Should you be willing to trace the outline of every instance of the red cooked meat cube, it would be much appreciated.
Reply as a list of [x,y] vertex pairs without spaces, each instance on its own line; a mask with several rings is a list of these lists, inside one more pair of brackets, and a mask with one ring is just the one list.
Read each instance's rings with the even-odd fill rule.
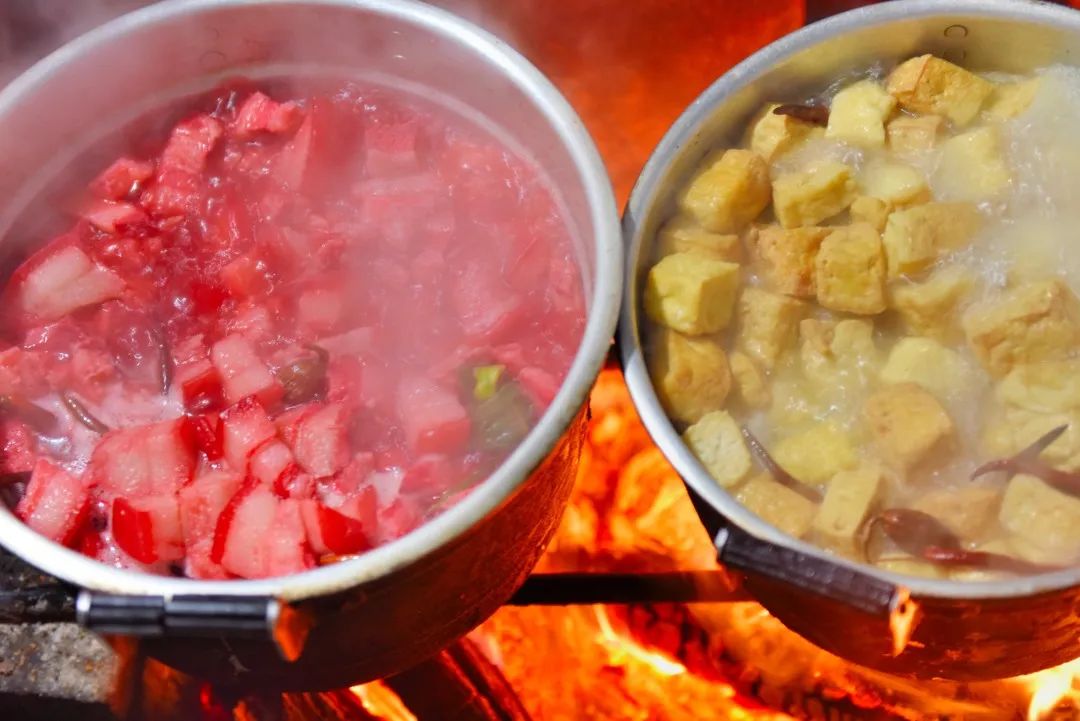
[[219,517],[211,560],[222,565],[229,573],[246,578],[257,578],[266,576],[268,542],[272,538],[279,501],[270,489],[261,485],[250,485],[242,488],[235,494]]
[[288,445],[274,438],[265,442],[252,452],[249,462],[249,473],[254,478],[273,487],[280,497],[288,497],[291,489],[295,488],[299,491],[303,486],[295,486],[289,482],[300,472]]
[[344,300],[340,290],[319,288],[306,290],[300,296],[297,302],[297,321],[304,329],[319,333],[332,330],[340,321],[344,308]]
[[[331,553],[341,555],[358,553],[369,548],[373,545],[368,534],[373,526],[366,526],[364,521],[324,505],[321,501],[309,500],[300,502],[308,541],[312,549],[319,554]],[[374,517],[374,492],[364,494],[365,500],[371,507],[371,516]]]
[[259,342],[271,338],[275,332],[270,312],[266,305],[246,301],[238,306],[233,317],[229,319],[223,324],[229,333],[237,335],[251,342]]
[[418,148],[421,141],[421,124],[419,118],[410,118],[392,122],[373,122],[366,125],[363,141],[365,158],[365,169],[369,177],[377,177],[414,171],[419,167]]
[[195,445],[183,418],[148,425],[114,430],[104,435],[91,456],[88,472],[91,485],[109,494],[133,499],[153,495],[166,495],[175,493],[191,479],[195,464]]
[[252,343],[239,334],[232,334],[215,343],[211,350],[211,360],[221,376],[227,402],[235,403],[246,397],[254,395],[265,405],[272,405],[282,398],[284,389],[268,368],[259,358]]
[[446,490],[455,483],[459,476],[458,470],[445,455],[432,453],[421,456],[406,468],[401,487],[402,492],[433,497]]
[[308,403],[290,409],[276,416],[274,420],[278,433],[291,448],[297,444],[300,423],[302,419],[323,407],[318,403]]
[[98,229],[107,233],[116,233],[119,229],[146,221],[147,217],[143,210],[130,203],[105,200],[97,200],[88,204],[81,210],[80,215]]
[[349,462],[333,479],[331,485],[333,492],[344,497],[357,494],[364,488],[370,485],[369,478],[375,467],[374,455],[370,452],[359,452]]
[[113,503],[111,527],[113,537],[120,549],[139,562],[147,564],[184,558],[184,543],[179,506],[176,495],[162,495],[130,499],[116,498]]
[[242,486],[242,476],[232,472],[211,470],[198,476],[179,492],[179,505],[184,541],[190,552],[191,547],[203,542],[212,543],[219,517],[231,499]]
[[240,139],[249,139],[262,132],[283,133],[293,129],[299,123],[301,114],[299,106],[294,102],[278,103],[257,90],[249,96],[240,107],[232,126],[233,134]]
[[379,512],[378,541],[387,542],[400,538],[421,525],[423,517],[418,508],[409,500],[399,497],[390,505]]
[[96,264],[78,247],[69,245],[45,257],[30,270],[20,282],[18,303],[21,309],[27,316],[43,321],[56,320],[79,308],[103,302],[120,296],[124,289],[124,282],[118,275]]
[[223,412],[221,416],[223,443],[223,456],[233,470],[239,473],[246,473],[253,453],[261,446],[276,437],[276,428],[262,407],[254,397],[248,397]]
[[415,453],[454,453],[463,449],[468,442],[471,430],[471,423],[467,412],[455,393],[421,376],[403,379],[398,389],[397,404],[398,417],[410,445]]
[[185,432],[192,442],[196,450],[205,454],[208,460],[213,461],[221,458],[224,454],[222,426],[220,416],[214,412],[200,415],[189,415],[184,417],[185,427]]
[[295,190],[300,188],[305,179],[312,150],[313,136],[314,132],[312,115],[308,115],[301,124],[292,139],[282,149],[272,163],[272,177],[284,187]]
[[514,291],[503,283],[498,272],[489,269],[475,261],[464,268],[454,284],[452,295],[453,305],[462,328],[470,338],[492,341],[514,331],[514,326],[521,322],[522,306]]
[[307,540],[307,534],[301,511],[301,501],[287,499],[279,502],[275,516],[271,535],[264,540],[266,565],[262,575],[267,576],[278,576],[299,573],[314,566]]
[[16,509],[16,515],[33,530],[59,543],[68,544],[74,540],[86,515],[89,504],[89,494],[82,482],[61,468],[44,459],[39,459],[35,465],[24,495]]
[[349,461],[349,452],[347,436],[347,410],[339,404],[328,404],[323,407],[301,418],[296,428],[296,432],[292,445],[293,452],[299,465],[306,471],[317,478],[331,476],[344,468]]
[[269,292],[272,287],[272,282],[269,276],[270,272],[265,261],[249,256],[240,256],[223,267],[220,274],[222,284],[234,297],[243,298],[261,296]]
[[176,171],[196,175],[201,173],[205,169],[207,158],[214,148],[224,131],[220,122],[208,115],[197,115],[178,124],[174,129],[162,153],[160,164],[161,171]]
[[0,473],[11,474],[29,472],[34,468],[36,456],[36,444],[33,435],[24,423],[10,419],[0,420]]
[[374,348],[374,332],[372,328],[357,328],[341,334],[320,339],[318,345],[334,355],[362,357],[371,353]]
[[207,358],[180,365],[174,369],[174,383],[179,385],[185,409],[194,412],[200,412],[220,408],[224,403],[224,392],[220,375],[217,369]]
[[186,546],[186,556],[184,564],[184,574],[191,578],[205,580],[226,580],[234,577],[219,564],[212,560],[213,538],[205,540],[201,540]]
[[114,200],[122,200],[130,196],[140,183],[144,182],[154,175],[154,166],[152,162],[135,160],[127,157],[122,157],[114,162],[90,183],[90,191],[103,198]]

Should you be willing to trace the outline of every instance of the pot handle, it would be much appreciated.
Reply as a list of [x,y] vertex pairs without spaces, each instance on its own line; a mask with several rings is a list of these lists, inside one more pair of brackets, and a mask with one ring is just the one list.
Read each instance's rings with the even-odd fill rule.
[[903,612],[908,604],[908,593],[906,589],[851,568],[792,549],[764,541],[733,526],[726,526],[721,528],[715,539],[719,561],[728,567],[783,583],[803,591],[846,604],[873,615],[890,619]]

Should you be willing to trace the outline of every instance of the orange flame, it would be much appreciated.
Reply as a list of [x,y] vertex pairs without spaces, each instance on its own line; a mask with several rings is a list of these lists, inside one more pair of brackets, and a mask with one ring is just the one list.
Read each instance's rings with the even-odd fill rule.
[[351,691],[360,701],[366,711],[382,721],[418,721],[416,716],[410,711],[400,697],[386,685],[380,682],[374,682],[352,687]]
[[1031,692],[1031,698],[1027,713],[1027,721],[1044,721],[1057,709],[1067,704],[1072,706],[1075,713],[1080,716],[1080,658],[1068,663],[1030,675],[1020,677],[1016,679]]

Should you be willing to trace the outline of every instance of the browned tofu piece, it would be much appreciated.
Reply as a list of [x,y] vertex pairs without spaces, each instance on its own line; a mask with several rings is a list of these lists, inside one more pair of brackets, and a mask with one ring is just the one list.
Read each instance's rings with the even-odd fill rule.
[[961,539],[973,542],[985,538],[995,530],[995,521],[1001,502],[1001,491],[996,488],[972,485],[970,481],[964,480],[968,485],[950,488],[930,489],[919,495],[912,505],[914,509],[922,511],[937,518]]
[[786,229],[774,225],[752,230],[748,236],[748,243],[762,275],[770,288],[784,294],[807,298],[814,296],[814,262],[821,242],[829,232],[828,228],[812,227]]
[[644,296],[645,311],[654,322],[689,335],[713,334],[727,327],[731,318],[739,281],[739,265],[699,252],[669,254],[649,269]]
[[714,411],[707,414],[694,424],[687,428],[683,435],[683,440],[718,484],[725,488],[732,488],[738,485],[751,469],[752,461],[739,427],[733,418],[726,411]]
[[767,106],[753,126],[750,139],[751,149],[769,163],[800,143],[815,126],[811,124],[797,119],[789,114],[777,115],[772,111],[780,105],[774,103]]
[[801,171],[793,171],[781,174],[773,181],[773,201],[775,214],[781,225],[786,228],[814,226],[846,210],[856,196],[856,185],[849,166],[835,161],[824,161]]
[[796,492],[777,482],[765,473],[750,478],[736,494],[736,499],[749,510],[766,522],[793,537],[799,538],[805,535],[811,528],[816,511],[816,505]]
[[893,278],[922,271],[946,253],[962,249],[969,243],[982,224],[982,217],[975,206],[969,203],[947,203],[931,202],[894,212],[889,215],[882,238],[887,261],[888,277]]
[[836,473],[831,480],[822,503],[814,519],[813,527],[818,538],[828,546],[844,553],[852,554],[859,550],[861,543],[861,530],[865,521],[875,509],[884,490],[885,484],[881,468],[873,464],[864,463],[854,468]]
[[679,206],[682,211],[693,218],[704,228],[715,233],[739,233],[768,206],[770,198],[770,184],[767,164],[759,155],[749,150],[730,149],[709,161],[694,177],[679,197]]
[[926,177],[923,172],[908,164],[890,161],[876,161],[866,163],[860,171],[858,178],[858,183],[861,192],[865,195],[880,199],[894,207],[901,207],[926,202],[931,199],[930,192]]
[[800,481],[812,485],[822,485],[828,483],[839,472],[854,466],[857,461],[856,451],[849,435],[834,423],[823,422],[814,424],[807,429],[778,441],[773,448],[772,455],[778,464]]
[[902,108],[911,112],[943,115],[956,125],[961,127],[970,123],[978,114],[984,103],[994,90],[994,84],[956,65],[930,55],[923,55],[906,61],[895,68],[887,79],[887,91],[895,97]]
[[970,272],[960,266],[951,266],[935,271],[925,281],[917,282],[901,280],[891,290],[891,306],[896,310],[908,331],[913,334],[940,339],[954,335],[958,324],[957,307],[975,288],[975,280]]
[[886,309],[885,288],[885,260],[879,233],[869,224],[861,223],[835,229],[822,242],[815,264],[815,284],[818,301],[822,306],[831,310],[866,315],[878,314]]
[[657,257],[663,257],[678,253],[699,251],[714,255],[723,260],[736,263],[741,261],[742,246],[738,235],[713,233],[698,225],[692,219],[676,217],[664,225],[658,235],[658,246]]
[[929,458],[935,451],[939,450],[952,435],[954,430],[952,422],[944,408],[930,393],[914,383],[904,383],[895,385],[884,386],[869,397],[865,405],[865,415],[871,433],[883,458],[889,463],[901,469],[908,469]]
[[756,361],[766,370],[771,370],[782,352],[793,344],[798,323],[809,309],[804,302],[758,288],[748,287],[743,290],[737,304],[737,321],[736,346]]
[[907,154],[921,152],[931,149],[936,145],[944,127],[944,118],[938,115],[926,115],[918,116],[900,115],[889,122],[886,129],[889,147],[895,152]]
[[753,360],[745,354],[739,351],[733,351],[729,357],[729,364],[736,394],[743,404],[749,409],[760,409],[768,407],[771,402],[771,395],[765,375]]
[[977,202],[998,198],[1010,188],[1011,172],[1005,161],[999,130],[996,126],[986,126],[973,129],[953,137],[942,143],[940,155],[933,176],[934,192],[942,200]]
[[709,412],[722,409],[731,387],[731,375],[726,354],[715,337],[691,337],[666,329],[659,329],[650,368],[658,396],[667,413],[676,420],[692,424]]
[[1031,106],[1042,85],[1042,78],[1036,77],[1025,80],[997,85],[988,103],[987,114],[991,119],[1001,121],[1013,118],[1021,114]]
[[874,80],[865,79],[856,82],[840,90],[832,99],[826,133],[826,137],[865,147],[882,147],[885,142],[884,122],[892,112],[897,101]]
[[1009,290],[997,298],[972,306],[964,316],[963,325],[970,345],[978,358],[993,376],[1002,377],[1016,365],[1064,358],[1074,351],[1080,338],[1080,302],[1069,287],[1061,280],[1052,279],[1029,283]]
[[884,231],[888,217],[893,209],[892,205],[879,198],[868,196],[857,196],[851,205],[849,211],[852,223],[867,223],[880,233]]
[[1002,526],[1012,533],[1014,546],[1030,560],[1043,563],[1070,564],[1080,559],[1080,500],[1051,486],[1041,479],[1025,474],[1019,474],[1010,480],[1002,500],[999,517]]

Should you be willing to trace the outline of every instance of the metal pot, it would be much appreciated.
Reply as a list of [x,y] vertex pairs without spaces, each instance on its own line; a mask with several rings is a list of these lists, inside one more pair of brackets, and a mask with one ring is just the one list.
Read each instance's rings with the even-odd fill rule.
[[622,264],[617,211],[604,167],[578,117],[544,76],[501,41],[442,10],[405,0],[193,0],[161,3],[120,18],[68,44],[29,70],[0,93],[0,154],[7,167],[0,180],[0,255],[12,255],[24,238],[41,237],[35,207],[50,207],[72,181],[86,181],[85,163],[109,157],[116,139],[146,128],[168,108],[230,76],[281,78],[326,73],[412,89],[484,118],[507,140],[538,161],[562,194],[569,220],[575,225],[590,314],[580,349],[557,397],[524,442],[462,502],[405,537],[351,560],[289,577],[215,582],[163,577],[107,567],[33,533],[5,510],[0,510],[0,542],[14,554],[79,589],[78,618],[94,630],[151,636],[144,648],[177,668],[221,681],[298,689],[340,687],[389,674],[417,663],[473,628],[506,600],[529,572],[556,526],[573,482],[584,432],[586,398],[609,348],[617,317]]
[[[735,145],[752,114],[766,101],[803,98],[819,91],[847,73],[929,52],[976,69],[1024,72],[1055,62],[1074,62],[1080,51],[1080,13],[1041,3],[1012,0],[906,0],[859,9],[810,26],[763,49],[720,78],[687,109],[657,147],[635,186],[622,222],[628,247],[628,279],[625,287],[619,341],[629,389],[648,431],[687,483],[703,521],[716,540],[720,560],[744,574],[746,588],[783,623],[825,650],[866,666],[900,675],[975,680],[1025,674],[1080,657],[1080,568],[1015,580],[973,583],[906,577],[832,556],[763,522],[717,485],[685,445],[660,406],[645,365],[639,332],[640,297],[655,232],[672,211],[673,195],[711,148]],[[904,638],[905,624],[914,624],[909,640]]]

